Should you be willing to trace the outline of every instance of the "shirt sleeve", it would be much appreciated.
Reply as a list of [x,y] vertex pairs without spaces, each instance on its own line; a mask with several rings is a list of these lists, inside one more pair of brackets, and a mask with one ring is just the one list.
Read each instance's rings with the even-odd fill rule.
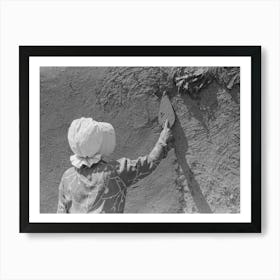
[[66,194],[63,182],[63,177],[62,179],[59,186],[58,202],[57,213],[69,213],[69,207],[70,201],[67,195]]
[[133,160],[126,158],[122,158],[118,160],[119,164],[119,168],[118,168],[117,172],[120,177],[128,187],[132,185],[150,174],[154,171],[159,164],[163,158],[165,158],[169,149],[168,145],[164,141],[159,140],[156,144],[152,150],[149,155],[138,157],[137,159]]

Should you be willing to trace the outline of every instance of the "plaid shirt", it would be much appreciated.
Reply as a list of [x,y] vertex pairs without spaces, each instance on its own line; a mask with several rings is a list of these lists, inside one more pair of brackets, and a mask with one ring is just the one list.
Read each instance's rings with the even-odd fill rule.
[[59,186],[59,197],[57,213],[123,213],[125,204],[125,200],[128,187],[152,173],[159,164],[162,159],[166,157],[168,148],[165,142],[159,139],[152,151],[149,155],[137,158],[136,160],[131,160],[127,158],[122,158],[115,161],[106,162],[102,160],[98,163],[89,168],[83,165],[80,169],[71,167],[64,173]]

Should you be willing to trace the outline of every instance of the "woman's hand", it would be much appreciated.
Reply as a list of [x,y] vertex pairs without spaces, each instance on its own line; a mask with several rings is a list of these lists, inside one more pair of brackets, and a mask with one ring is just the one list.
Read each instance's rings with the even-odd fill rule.
[[169,128],[169,124],[168,119],[166,119],[163,130],[162,131],[160,135],[160,141],[166,144],[170,144],[173,143],[174,137],[173,137],[171,129]]

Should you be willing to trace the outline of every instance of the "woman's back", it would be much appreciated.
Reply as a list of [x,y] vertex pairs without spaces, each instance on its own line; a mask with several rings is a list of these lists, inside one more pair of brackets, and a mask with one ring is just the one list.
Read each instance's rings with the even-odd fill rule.
[[67,170],[64,174],[61,181],[60,189],[64,189],[61,193],[65,196],[60,200],[64,202],[58,205],[58,212],[79,213],[122,213],[124,209],[127,186],[117,171],[120,165],[118,161],[106,162],[102,161],[89,168],[85,166],[79,169],[73,167]]

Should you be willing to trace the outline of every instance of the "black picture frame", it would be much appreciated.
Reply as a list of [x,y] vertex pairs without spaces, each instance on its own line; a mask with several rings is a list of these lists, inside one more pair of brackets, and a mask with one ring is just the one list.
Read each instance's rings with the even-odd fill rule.
[[[19,46],[19,102],[20,130],[20,224],[19,229],[21,233],[78,233],[181,233],[257,233],[261,233],[261,46]],[[247,56],[251,57],[251,183],[251,223],[33,223],[29,221],[29,111],[29,58],[33,56]]]

